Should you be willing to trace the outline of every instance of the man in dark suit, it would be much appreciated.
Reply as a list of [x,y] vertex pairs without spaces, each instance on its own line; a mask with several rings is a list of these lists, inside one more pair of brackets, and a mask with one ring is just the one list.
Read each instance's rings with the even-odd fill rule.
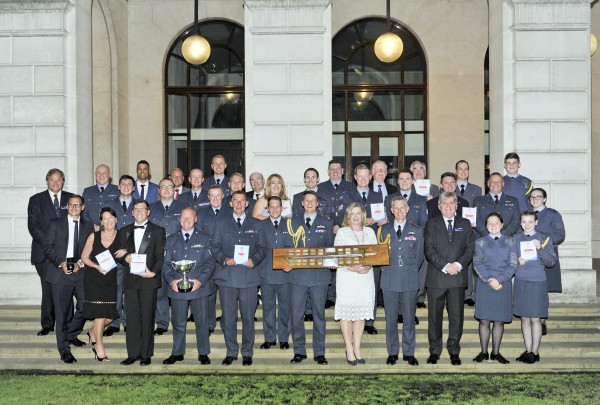
[[403,196],[397,196],[392,199],[391,204],[394,220],[381,228],[380,242],[388,241],[390,245],[390,265],[382,267],[381,276],[381,285],[385,303],[387,359],[386,364],[393,365],[397,363],[400,346],[398,336],[398,316],[402,311],[403,319],[402,344],[403,360],[413,367],[419,364],[414,356],[416,343],[415,338],[415,320],[417,296],[419,291],[419,269],[424,259],[424,248],[423,227],[406,221],[410,208]]
[[242,322],[242,341],[241,352],[244,366],[252,366],[253,348],[255,336],[254,314],[256,309],[258,288],[260,281],[259,271],[256,267],[265,258],[266,250],[261,239],[261,222],[245,212],[248,204],[245,193],[240,190],[232,193],[231,206],[234,212],[224,215],[218,219],[212,241],[211,252],[217,263],[214,280],[218,288],[222,312],[221,325],[224,334],[227,353],[222,365],[231,365],[237,358],[240,350],[237,338],[237,326],[238,308],[241,314]]
[[264,350],[276,345],[278,339],[281,349],[289,349],[288,341],[291,329],[291,311],[289,273],[290,269],[283,270],[273,270],[272,249],[276,248],[293,247],[293,241],[289,232],[290,218],[281,218],[282,206],[281,198],[277,196],[271,196],[268,200],[269,217],[261,221],[263,238],[267,252],[266,257],[259,266],[261,286],[263,313],[263,330],[265,341],[260,347]]
[[[445,172],[441,175],[440,184],[441,188],[443,192],[455,193],[456,187],[456,175],[451,172]],[[437,217],[442,215],[438,205],[439,199],[439,195],[427,201],[427,206],[428,216],[431,220],[431,218]],[[462,211],[463,207],[469,207],[469,203],[463,198],[457,195],[457,216],[462,217]]]
[[489,232],[486,226],[486,219],[489,214],[493,212],[497,212],[502,216],[504,223],[501,233],[506,236],[513,236],[520,228],[520,206],[517,198],[504,193],[504,180],[500,173],[496,172],[491,174],[488,180],[488,187],[490,191],[487,195],[475,198],[474,205],[477,209],[476,228],[477,233],[481,236],[486,236]]
[[[122,175],[119,179],[118,187],[119,193],[118,197],[106,203],[106,206],[112,208],[117,215],[117,220],[116,229],[119,230],[134,222],[133,213],[133,200],[132,196],[135,181],[134,178],[128,175]],[[111,336],[115,333],[120,332],[120,326],[126,327],[126,313],[123,306],[124,280],[124,269],[122,264],[117,263],[117,310],[121,317],[113,320],[106,328],[104,332],[104,336]]]
[[463,198],[468,202],[470,207],[474,207],[473,203],[475,198],[482,195],[482,188],[470,182],[469,181],[470,170],[468,162],[464,160],[460,160],[455,164],[455,169],[457,180],[455,194]]
[[343,221],[346,208],[350,202],[352,202],[348,195],[355,188],[354,184],[343,179],[344,170],[341,161],[333,159],[328,162],[328,175],[330,179],[319,185],[319,194],[327,199],[331,207],[331,215],[329,218],[333,220],[334,224],[334,233],[336,233]]
[[[178,201],[174,200],[174,184],[172,180],[168,178],[163,178],[159,184],[159,201],[150,204],[150,213],[149,221],[164,228],[166,232],[166,237],[180,232],[180,213],[184,206]],[[169,287],[164,278],[162,278],[162,286],[157,293],[156,324],[155,334],[161,335],[167,332],[170,320],[168,293]]]
[[158,199],[158,185],[150,181],[151,176],[150,167],[149,163],[145,160],[140,160],[136,166],[136,170],[137,178],[135,183],[135,187],[134,191],[132,195],[134,200],[143,199],[151,203]]
[[[182,210],[180,217],[181,231],[167,237],[163,274],[164,278],[169,286],[168,296],[171,300],[171,314],[173,329],[173,347],[170,357],[164,360],[162,364],[173,364],[178,361],[183,361],[185,353],[188,310],[190,307],[195,321],[196,342],[198,351],[198,358],[202,365],[210,364],[210,349],[208,325],[208,298],[213,293],[214,285],[210,280],[215,268],[215,262],[210,253],[210,239],[208,235],[194,228],[197,219],[195,209],[188,207]],[[182,275],[175,270],[172,265],[178,261],[192,261],[196,264],[187,276],[192,284],[192,289],[188,292],[180,292],[177,285],[183,280]]]
[[34,265],[40,278],[42,294],[41,305],[41,330],[36,334],[41,337],[54,330],[55,314],[52,292],[52,286],[47,280],[47,273],[52,265],[47,259],[43,250],[43,245],[46,241],[49,226],[52,219],[67,215],[67,204],[69,197],[74,194],[62,190],[65,182],[64,173],[56,168],[49,170],[46,176],[47,189],[30,197],[28,207],[28,229],[32,238],[31,253],[31,264]]
[[265,194],[265,180],[262,174],[258,172],[253,172],[250,176],[249,180],[250,182],[251,190],[246,192],[247,200],[257,200]]
[[82,195],[84,199],[86,208],[82,215],[86,221],[95,224],[95,230],[100,230],[100,220],[99,215],[100,211],[108,202],[117,198],[119,194],[117,186],[111,183],[111,172],[109,166],[100,163],[95,170],[95,174],[96,184],[92,186],[85,188]]
[[457,206],[457,198],[454,193],[444,192],[439,197],[439,206],[442,216],[433,218],[428,221],[425,228],[425,254],[428,260],[428,267],[426,283],[428,300],[428,334],[430,355],[427,360],[427,364],[436,364],[443,349],[442,339],[443,309],[447,307],[449,326],[449,334],[447,342],[447,349],[450,355],[451,365],[460,365],[460,340],[462,336],[464,320],[464,290],[467,286],[466,269],[474,254],[474,237],[469,220],[456,216]]
[[221,186],[223,190],[225,197],[229,196],[231,193],[229,186],[229,177],[225,175],[225,171],[227,167],[225,159],[222,155],[214,155],[211,161],[211,167],[213,172],[212,176],[206,178],[202,185],[203,189],[208,190],[212,185],[216,184]]
[[[291,273],[291,294],[292,328],[294,348],[294,356],[291,363],[299,363],[307,358],[304,316],[307,298],[311,300],[313,320],[313,348],[314,360],[320,365],[328,364],[325,355],[325,341],[326,331],[325,308],[328,287],[331,282],[331,272],[329,268],[319,269],[294,269]],[[312,191],[306,191],[303,199],[304,215],[293,219],[292,223],[293,235],[295,241],[294,245],[298,247],[313,247],[332,246],[334,241],[333,224],[331,220],[317,214],[318,196]]]
[[[72,363],[77,361],[71,353],[70,344],[78,347],[86,344],[76,337],[81,333],[85,322],[82,312],[84,300],[84,289],[83,284],[84,270],[81,255],[87,239],[94,229],[92,223],[84,220],[81,215],[85,203],[81,196],[74,195],[69,198],[67,206],[68,215],[53,219],[50,223],[46,240],[43,246],[44,253],[51,265],[47,275],[47,280],[51,283],[56,317],[56,337],[58,350],[61,356],[61,360],[67,363]],[[75,314],[69,320],[74,296],[77,302]]]
[[381,160],[376,160],[371,166],[371,170],[373,178],[369,185],[372,190],[381,193],[384,200],[389,195],[397,192],[398,188],[386,182],[387,174],[388,176],[387,164]]
[[[154,336],[153,329],[155,317],[157,289],[161,287],[162,275],[161,271],[164,261],[165,229],[148,221],[150,214],[149,205],[146,200],[135,200],[133,204],[133,215],[135,222],[118,231],[118,237],[122,238],[126,243],[128,254],[119,260],[124,265],[125,293],[125,308],[127,315],[127,326],[126,343],[128,357],[120,363],[129,366],[139,359],[142,366],[150,365],[154,350]],[[145,255],[145,272],[138,274],[131,273],[132,254]]]
[[184,178],[184,174],[182,168],[174,168],[170,170],[169,178],[174,182],[174,200],[178,201],[180,196],[185,193],[190,191],[190,189],[183,186]]
[[[426,167],[425,163],[417,160],[412,162],[410,166],[410,169],[413,174],[414,181],[427,179],[427,174]],[[440,190],[438,186],[430,182],[429,194],[425,197],[429,200],[440,195]],[[416,190],[413,184],[413,191],[417,192]]]
[[181,195],[178,201],[184,206],[193,208],[197,210],[210,204],[208,198],[207,191],[202,188],[202,184],[204,180],[202,169],[195,168],[190,171],[188,178],[191,186],[191,189]]

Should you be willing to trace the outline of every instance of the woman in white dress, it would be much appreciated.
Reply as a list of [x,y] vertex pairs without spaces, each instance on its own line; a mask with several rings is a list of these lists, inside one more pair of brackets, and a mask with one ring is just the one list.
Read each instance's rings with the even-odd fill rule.
[[[349,365],[366,364],[360,352],[360,346],[366,320],[374,319],[375,286],[372,266],[350,266],[348,267],[338,267],[336,277],[336,292],[337,296],[335,308],[334,319],[339,321],[346,348],[346,357]],[[361,203],[353,202],[346,209],[342,228],[337,232],[334,243],[336,246],[377,244],[376,236],[373,230],[367,226],[367,221],[365,209]]]

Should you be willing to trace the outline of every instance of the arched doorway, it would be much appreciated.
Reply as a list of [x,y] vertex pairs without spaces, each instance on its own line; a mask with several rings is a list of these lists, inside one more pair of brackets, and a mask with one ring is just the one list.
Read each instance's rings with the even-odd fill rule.
[[427,70],[424,52],[414,35],[399,23],[393,22],[391,31],[400,36],[404,44],[403,55],[394,63],[384,63],[376,58],[373,47],[375,40],[389,29],[385,18],[368,18],[356,21],[344,27],[334,36],[332,45],[333,121],[333,156],[344,163],[347,177],[351,177],[352,169],[359,163],[370,164],[379,158],[388,164],[388,181],[395,184],[398,170],[407,166],[415,160],[427,161]]

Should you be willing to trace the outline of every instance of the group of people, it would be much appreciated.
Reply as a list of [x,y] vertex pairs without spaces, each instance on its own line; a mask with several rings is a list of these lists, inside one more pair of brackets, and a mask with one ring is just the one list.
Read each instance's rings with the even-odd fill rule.
[[[199,363],[210,364],[210,336],[219,320],[227,350],[222,365],[231,365],[241,353],[243,366],[253,365],[257,305],[262,300],[264,341],[260,349],[289,349],[292,336],[293,364],[307,360],[305,321],[312,321],[314,362],[327,365],[325,309],[335,305],[334,319],[339,322],[349,366],[366,363],[360,347],[363,333],[374,334],[378,307],[385,307],[387,364],[394,365],[399,360],[400,346],[398,323],[402,323],[402,360],[416,367],[415,342],[416,308],[428,308],[429,365],[438,363],[442,350],[443,307],[448,308],[449,334],[446,345],[452,365],[461,365],[460,347],[464,318],[464,305],[475,305],[475,316],[479,321],[481,352],[473,361],[493,360],[509,363],[499,352],[505,323],[520,316],[526,351],[516,360],[531,364],[539,360],[538,350],[548,314],[548,291],[561,291],[557,246],[565,239],[561,214],[545,206],[547,193],[519,174],[519,156],[513,153],[505,157],[506,176],[493,172],[488,179],[489,193],[482,195],[481,188],[469,182],[469,162],[458,161],[453,172],[442,173],[440,187],[426,182],[426,164],[416,161],[398,173],[397,187],[387,183],[387,163],[380,161],[354,167],[354,182],[345,181],[342,162],[331,159],[327,169],[329,179],[321,184],[318,169],[309,168],[304,171],[305,190],[288,198],[283,177],[272,173],[267,179],[259,172],[250,174],[250,191],[245,192],[245,176],[237,172],[227,176],[225,158],[218,154],[211,159],[212,175],[205,178],[202,169],[192,169],[188,176],[190,188],[184,187],[184,172],[176,167],[157,184],[151,182],[150,164],[143,160],[136,164],[136,178],[123,174],[113,186],[109,166],[102,164],[95,169],[96,184],[84,189],[81,196],[64,191],[64,172],[51,168],[46,177],[48,189],[31,197],[28,209],[28,226],[33,239],[31,256],[42,285],[41,336],[54,330],[62,362],[77,362],[70,348],[87,344],[79,339],[86,320],[94,320],[87,336],[96,360],[109,360],[103,338],[125,330],[128,357],[120,363],[149,365],[154,354],[154,336],[173,330],[173,348],[164,365],[185,360],[187,322],[194,321]],[[390,256],[389,265],[273,269],[272,248],[366,245],[388,243]],[[242,322],[241,346],[238,340],[238,312]],[[490,331],[494,339],[491,356],[488,351]],[[182,266],[186,266],[188,285],[183,283]],[[217,292],[222,316],[217,318]]]

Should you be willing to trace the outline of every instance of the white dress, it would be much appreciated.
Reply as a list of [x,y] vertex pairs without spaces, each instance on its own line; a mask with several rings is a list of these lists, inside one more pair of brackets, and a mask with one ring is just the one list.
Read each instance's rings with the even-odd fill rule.
[[[372,268],[367,274],[361,274],[349,271],[346,267],[338,267],[336,274],[336,298],[334,320],[346,320],[353,321],[374,319],[375,286],[373,272]],[[336,246],[351,245],[360,245],[377,244],[376,236],[373,230],[368,227],[364,227],[362,231],[355,232],[348,226],[339,229],[336,235],[334,245]]]

